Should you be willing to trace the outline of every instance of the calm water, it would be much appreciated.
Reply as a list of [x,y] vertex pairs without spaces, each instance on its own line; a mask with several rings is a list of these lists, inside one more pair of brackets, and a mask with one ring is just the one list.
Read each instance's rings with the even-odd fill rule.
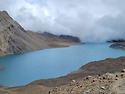
[[83,65],[91,61],[99,60],[111,57],[113,58],[121,56],[125,56],[125,51],[119,50],[117,50],[109,48],[109,45],[111,45],[111,43],[106,43],[102,44],[88,44],[76,46],[74,46],[66,48],[61,48],[49,49],[32,52],[27,53],[23,54],[19,54],[6,56],[4,57],[0,57],[0,66],[5,68],[5,70],[1,71],[0,72],[0,84],[8,86],[14,86],[25,85],[35,80],[42,79],[53,78],[65,75],[68,73],[78,69],[79,68]]

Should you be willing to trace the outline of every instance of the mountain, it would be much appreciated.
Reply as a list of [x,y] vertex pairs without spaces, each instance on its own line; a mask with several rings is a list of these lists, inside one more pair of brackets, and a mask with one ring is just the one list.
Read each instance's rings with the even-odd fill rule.
[[[76,42],[77,41],[71,40],[70,40],[67,38],[60,37],[56,37],[56,35],[54,35],[55,37],[46,36],[43,32],[43,34],[38,34],[37,32],[37,34],[30,31],[26,31],[21,25],[11,18],[7,12],[5,11],[0,11],[0,56],[6,55],[10,54],[21,53],[32,51],[48,48],[57,47],[63,47],[73,45],[81,44],[80,41],[80,40]],[[74,39],[78,40],[79,39],[75,37],[72,39]]]

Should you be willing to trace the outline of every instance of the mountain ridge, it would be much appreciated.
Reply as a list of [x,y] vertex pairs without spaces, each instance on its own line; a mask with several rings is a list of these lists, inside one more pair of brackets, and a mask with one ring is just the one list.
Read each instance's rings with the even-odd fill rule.
[[[27,52],[32,51],[43,49],[57,47],[64,47],[72,45],[76,45],[81,44],[80,41],[80,40],[76,42],[73,40],[69,41],[68,39],[62,38],[64,39],[58,38],[56,37],[55,41],[52,37],[50,40],[50,38],[40,34],[37,34],[31,31],[30,32],[25,30],[21,25],[11,18],[7,12],[5,11],[0,11],[0,56],[9,55],[7,54],[23,53]],[[74,39],[76,39],[75,36]],[[61,41],[58,41],[59,40]]]

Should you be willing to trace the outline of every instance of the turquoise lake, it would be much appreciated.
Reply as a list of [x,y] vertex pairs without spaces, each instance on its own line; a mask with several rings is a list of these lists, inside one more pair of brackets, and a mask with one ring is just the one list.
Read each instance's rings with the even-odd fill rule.
[[25,85],[33,81],[41,79],[54,78],[66,75],[67,74],[78,69],[83,65],[87,64],[88,62],[100,60],[108,58],[114,58],[122,56],[125,56],[125,51],[121,50],[118,50],[110,48],[108,47],[112,44],[110,43],[103,43],[99,44],[89,44],[74,46],[63,48],[58,48],[48,49],[32,52],[21,54],[10,55],[2,57],[0,57],[0,67],[6,68],[2,71],[0,71],[0,84],[7,86],[18,86]]

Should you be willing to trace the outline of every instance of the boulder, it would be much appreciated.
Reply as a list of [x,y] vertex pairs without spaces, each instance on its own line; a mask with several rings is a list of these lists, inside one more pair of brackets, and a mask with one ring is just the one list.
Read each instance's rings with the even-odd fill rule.
[[1,71],[5,68],[0,67],[0,71]]

